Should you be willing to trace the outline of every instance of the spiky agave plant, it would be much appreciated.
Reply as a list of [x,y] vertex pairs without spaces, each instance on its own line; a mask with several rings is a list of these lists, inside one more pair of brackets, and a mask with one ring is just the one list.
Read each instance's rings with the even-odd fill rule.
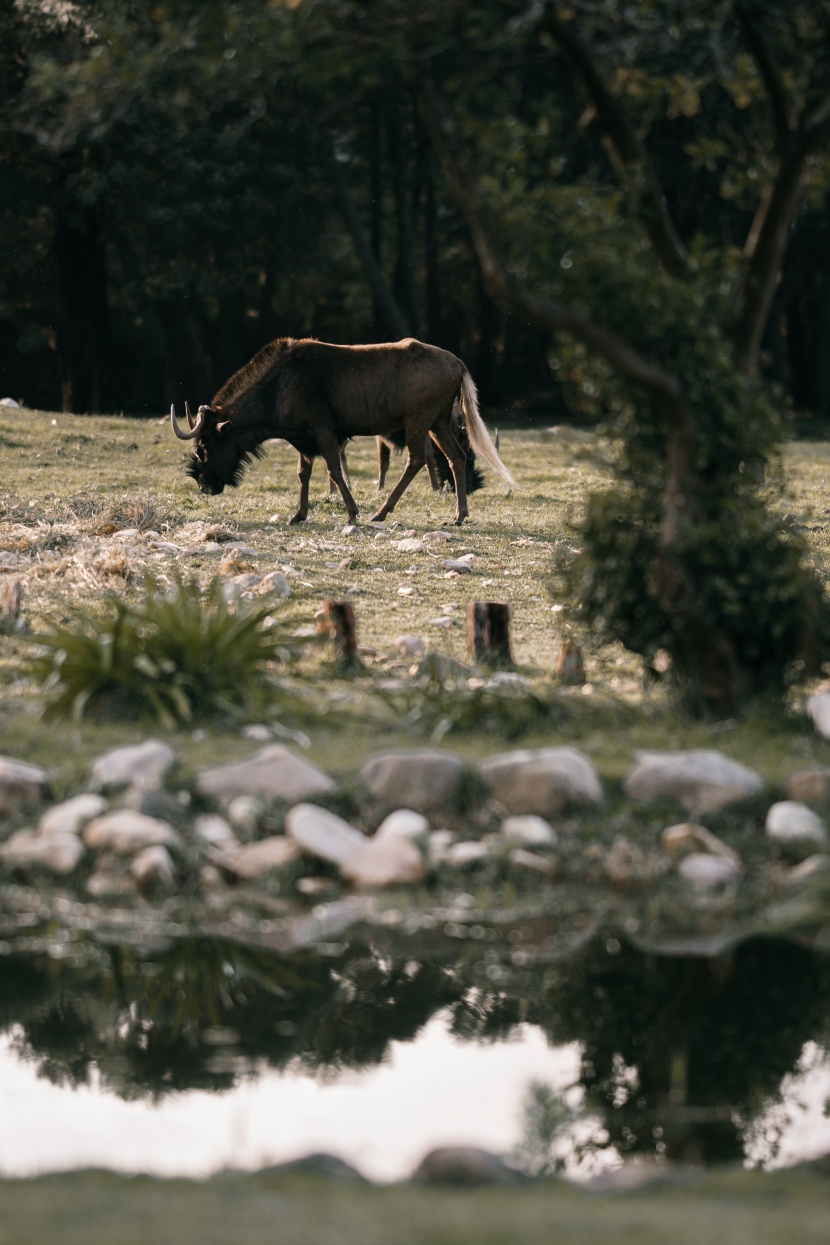
[[168,729],[216,713],[235,714],[248,708],[262,691],[268,663],[286,659],[291,653],[290,640],[262,626],[269,609],[229,604],[223,595],[221,580],[214,580],[204,592],[195,581],[179,581],[165,588],[148,577],[143,601],[136,606],[115,599],[107,617],[80,614],[76,623],[36,638],[41,650],[34,662],[34,674],[45,686],[49,714],[79,718],[88,712],[155,714]]

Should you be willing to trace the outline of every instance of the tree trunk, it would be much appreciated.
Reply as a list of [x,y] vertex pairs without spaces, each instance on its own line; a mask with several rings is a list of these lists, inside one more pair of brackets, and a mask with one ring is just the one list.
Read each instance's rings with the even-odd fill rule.
[[65,413],[98,413],[109,407],[110,330],[104,245],[101,239],[99,221],[89,213],[77,221],[58,214],[55,226],[54,251],[58,272],[60,307],[56,336],[61,375],[62,408]]

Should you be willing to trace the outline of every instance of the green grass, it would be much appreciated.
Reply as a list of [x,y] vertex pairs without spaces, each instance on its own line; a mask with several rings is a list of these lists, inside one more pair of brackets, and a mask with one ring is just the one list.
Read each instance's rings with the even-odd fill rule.
[[412,1185],[376,1188],[266,1172],[251,1176],[228,1174],[203,1182],[121,1177],[96,1171],[42,1177],[34,1181],[0,1181],[0,1245],[144,1245],[148,1240],[179,1245],[265,1245],[452,1245],[475,1241],[477,1245],[541,1245],[545,1242],[593,1245],[695,1245],[715,1239],[725,1245],[777,1245],[791,1240],[803,1245],[824,1245],[827,1229],[827,1177],[804,1170],[764,1175],[732,1170],[639,1192],[592,1194],[562,1182],[544,1182],[530,1187],[463,1190]]
[[[342,534],[345,517],[340,498],[329,499],[322,467],[316,468],[309,522],[290,529],[285,523],[296,503],[296,454],[285,444],[272,446],[265,461],[250,468],[240,489],[205,499],[183,472],[185,457],[166,426],[155,421],[57,415],[23,410],[0,416],[4,472],[0,501],[0,584],[21,579],[25,632],[0,635],[0,752],[48,763],[59,787],[71,788],[100,748],[158,731],[153,723],[87,721],[61,729],[61,756],[55,756],[54,730],[41,719],[42,694],[27,672],[32,634],[73,623],[78,610],[103,614],[109,595],[137,604],[148,572],[163,584],[182,574],[208,580],[289,567],[292,596],[272,603],[274,617],[291,630],[310,626],[325,596],[352,600],[356,610],[359,642],[371,650],[362,679],[343,680],[319,651],[310,652],[298,668],[308,688],[323,698],[336,694],[353,711],[346,721],[338,706],[304,720],[312,757],[334,772],[348,772],[382,745],[422,743],[436,725],[434,706],[415,720],[385,706],[371,689],[387,677],[409,680],[410,662],[397,659],[392,642],[403,633],[420,634],[429,650],[467,661],[465,607],[473,599],[504,600],[514,605],[513,646],[517,667],[540,698],[556,705],[548,719],[528,713],[515,729],[513,710],[479,719],[456,701],[457,728],[443,738],[445,745],[475,758],[506,745],[572,742],[588,751],[612,785],[629,769],[636,749],[715,746],[763,771],[773,784],[804,764],[830,763],[830,743],[816,738],[800,712],[808,687],[794,688],[788,711],[761,705],[737,723],[700,723],[688,719],[660,684],[644,681],[641,660],[616,645],[598,646],[580,626],[574,605],[551,574],[554,553],[574,546],[576,525],[587,496],[607,479],[606,445],[585,430],[501,430],[501,454],[522,487],[510,496],[490,471],[486,488],[471,497],[471,519],[461,530],[451,527],[454,498],[430,492],[425,472],[410,488],[382,530],[363,525],[350,537]],[[806,530],[815,561],[825,581],[830,573],[830,528],[824,480],[830,477],[830,445],[796,441],[787,448],[775,490]],[[186,770],[210,760],[248,754],[253,746],[224,722],[194,741],[190,731],[165,733],[181,752]],[[373,441],[365,438],[350,448],[350,467],[363,519],[375,508]],[[553,671],[564,638],[576,639],[585,654],[586,686],[557,688]],[[437,529],[449,532],[452,539],[416,554],[400,552],[393,543],[405,534],[421,535]],[[441,561],[468,551],[474,553],[473,574],[448,579]],[[200,552],[199,535],[218,538],[220,552]],[[126,541],[113,538],[123,528],[139,528],[139,535]],[[178,557],[162,546],[176,543],[188,553]],[[260,555],[227,550],[234,541]],[[430,625],[439,616],[453,620],[445,627]]]

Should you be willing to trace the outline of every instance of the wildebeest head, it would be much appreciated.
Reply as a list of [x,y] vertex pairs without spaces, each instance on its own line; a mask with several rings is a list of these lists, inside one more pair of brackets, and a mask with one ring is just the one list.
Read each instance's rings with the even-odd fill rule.
[[245,467],[252,457],[260,456],[258,448],[245,450],[235,432],[233,422],[220,407],[200,406],[194,421],[186,402],[185,411],[189,426],[187,433],[177,423],[174,407],[171,405],[171,427],[179,440],[195,441],[194,451],[187,469],[188,474],[194,478],[203,494],[215,495],[221,493],[226,486],[236,487],[240,483]]

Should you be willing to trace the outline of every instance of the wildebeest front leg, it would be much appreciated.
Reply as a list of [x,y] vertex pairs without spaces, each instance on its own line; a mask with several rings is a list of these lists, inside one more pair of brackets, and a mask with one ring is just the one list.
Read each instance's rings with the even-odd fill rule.
[[[351,489],[351,484],[346,457],[345,450],[342,446],[340,449],[340,464],[342,473],[347,486]],[[337,490],[337,486],[336,481],[332,478],[331,474],[328,475],[329,487],[329,496],[332,496]]]
[[394,508],[403,493],[414,478],[424,465],[426,458],[425,442],[423,438],[417,436],[412,443],[407,445],[408,458],[403,472],[398,482],[383,505],[370,521],[383,521]]
[[290,521],[290,525],[294,525],[306,520],[308,512],[309,494],[309,487],[312,471],[313,459],[300,453],[299,458],[297,472],[300,484],[300,495],[298,509]]
[[347,511],[349,522],[353,523],[357,517],[358,509],[347,482],[341,465],[342,459],[342,452],[335,436],[324,433],[318,433],[316,438],[319,451],[326,463],[330,477],[335,483],[339,489]]
[[468,514],[466,495],[466,463],[465,456],[454,436],[450,418],[439,420],[430,432],[431,438],[445,454],[449,461],[455,485],[457,503],[455,521],[457,525],[461,525]]

